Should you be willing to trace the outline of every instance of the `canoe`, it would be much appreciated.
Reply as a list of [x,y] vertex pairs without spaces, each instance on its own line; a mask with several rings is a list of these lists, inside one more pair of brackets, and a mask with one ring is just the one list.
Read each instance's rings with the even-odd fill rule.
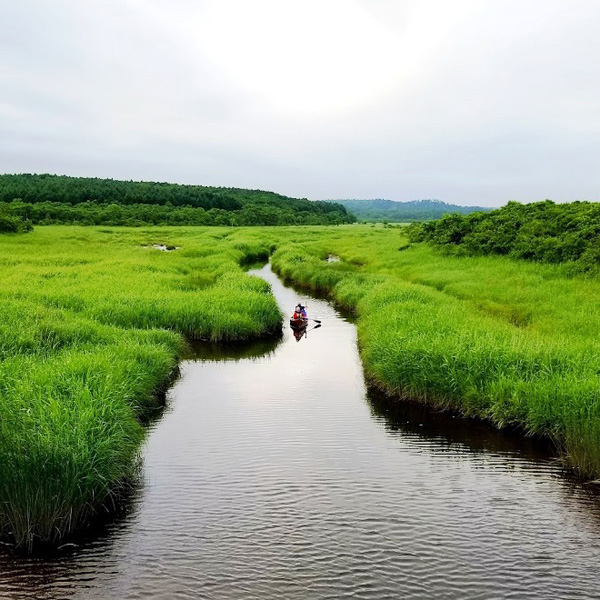
[[290,321],[290,326],[294,329],[300,329],[307,326],[308,320],[306,319],[297,319],[291,318]]

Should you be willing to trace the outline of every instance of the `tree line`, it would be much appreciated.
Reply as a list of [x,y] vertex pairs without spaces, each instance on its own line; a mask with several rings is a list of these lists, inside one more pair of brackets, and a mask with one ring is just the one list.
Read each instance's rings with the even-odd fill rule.
[[147,182],[120,181],[108,179],[70,177],[66,176],[21,174],[17,175],[0,175],[0,210],[3,214],[34,224],[131,225],[284,225],[305,224],[310,225],[351,223],[356,219],[340,204],[291,198],[267,191]]
[[512,202],[501,208],[485,213],[479,212],[468,215],[452,214],[435,221],[411,225],[409,231],[410,241],[431,243],[459,254],[480,255],[493,254],[550,263],[572,262],[575,271],[588,272],[600,272],[600,202],[576,202],[560,204],[547,200],[542,202],[527,204]]

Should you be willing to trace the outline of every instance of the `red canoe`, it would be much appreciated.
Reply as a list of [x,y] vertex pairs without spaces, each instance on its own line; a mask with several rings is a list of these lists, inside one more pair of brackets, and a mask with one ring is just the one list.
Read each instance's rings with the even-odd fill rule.
[[300,329],[307,326],[308,320],[306,319],[300,318],[302,319],[297,319],[291,318],[290,321],[290,326],[294,329]]

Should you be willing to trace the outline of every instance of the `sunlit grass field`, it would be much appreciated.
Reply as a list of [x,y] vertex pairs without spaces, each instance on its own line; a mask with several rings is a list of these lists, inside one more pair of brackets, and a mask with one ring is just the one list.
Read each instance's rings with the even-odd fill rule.
[[[491,257],[463,258],[446,256],[424,245],[409,245],[401,227],[351,225],[338,227],[242,228],[123,228],[37,227],[33,233],[0,235],[0,522],[1,534],[27,549],[42,541],[55,544],[92,521],[99,508],[112,501],[133,476],[144,434],[143,421],[160,402],[160,395],[174,373],[186,339],[233,342],[278,334],[282,317],[266,282],[244,274],[243,265],[272,255],[273,266],[281,275],[317,290],[330,293],[337,302],[357,312],[359,341],[365,373],[371,383],[393,394],[432,403],[550,438],[563,450],[566,461],[587,477],[600,476],[600,306],[600,280],[569,277],[566,268]],[[177,246],[178,250],[163,253],[152,244]],[[330,253],[341,258],[340,262],[327,262]]]

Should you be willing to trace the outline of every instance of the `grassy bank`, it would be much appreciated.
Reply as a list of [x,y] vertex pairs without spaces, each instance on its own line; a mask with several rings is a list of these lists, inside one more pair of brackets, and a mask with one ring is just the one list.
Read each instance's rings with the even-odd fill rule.
[[[319,236],[315,233],[286,242],[273,256],[274,268],[282,275],[312,288],[331,293],[337,302],[357,312],[359,341],[366,375],[373,384],[393,394],[422,400],[489,420],[499,426],[515,425],[527,433],[550,437],[562,451],[566,461],[586,477],[600,476],[600,343],[598,339],[600,283],[597,279],[569,278],[563,266],[534,264],[497,257],[455,257],[444,255],[422,244],[408,245],[402,229],[354,227]],[[328,263],[325,259],[330,253],[341,257],[341,262]]]
[[[270,255],[276,271],[299,283],[327,293],[358,314],[359,343],[366,376],[375,385],[398,396],[418,399],[547,437],[563,450],[566,461],[587,477],[600,477],[600,342],[599,279],[570,277],[566,267],[493,257],[459,257],[445,255],[423,244],[409,244],[403,227],[345,226],[339,227],[252,228],[135,228],[37,227],[32,233],[0,235],[0,356],[0,529],[3,536],[28,549],[40,542],[56,543],[89,523],[95,513],[126,486],[134,470],[144,432],[143,421],[152,410],[175,368],[186,338],[218,342],[260,338],[278,332],[282,317],[264,281],[245,275],[241,265]],[[168,253],[154,248],[155,243],[179,248]],[[331,254],[341,257],[339,263],[325,260]]]
[[[265,282],[245,275],[239,265],[245,261],[268,256],[269,248],[262,243],[229,239],[228,231],[213,229],[137,229],[41,228],[24,236],[0,236],[0,357],[0,532],[18,545],[30,549],[37,543],[56,543],[87,524],[95,512],[121,490],[132,476],[144,431],[140,422],[158,402],[157,398],[176,367],[185,338],[217,341],[250,339],[278,332],[282,318]],[[168,253],[155,249],[153,243],[180,247]]]

